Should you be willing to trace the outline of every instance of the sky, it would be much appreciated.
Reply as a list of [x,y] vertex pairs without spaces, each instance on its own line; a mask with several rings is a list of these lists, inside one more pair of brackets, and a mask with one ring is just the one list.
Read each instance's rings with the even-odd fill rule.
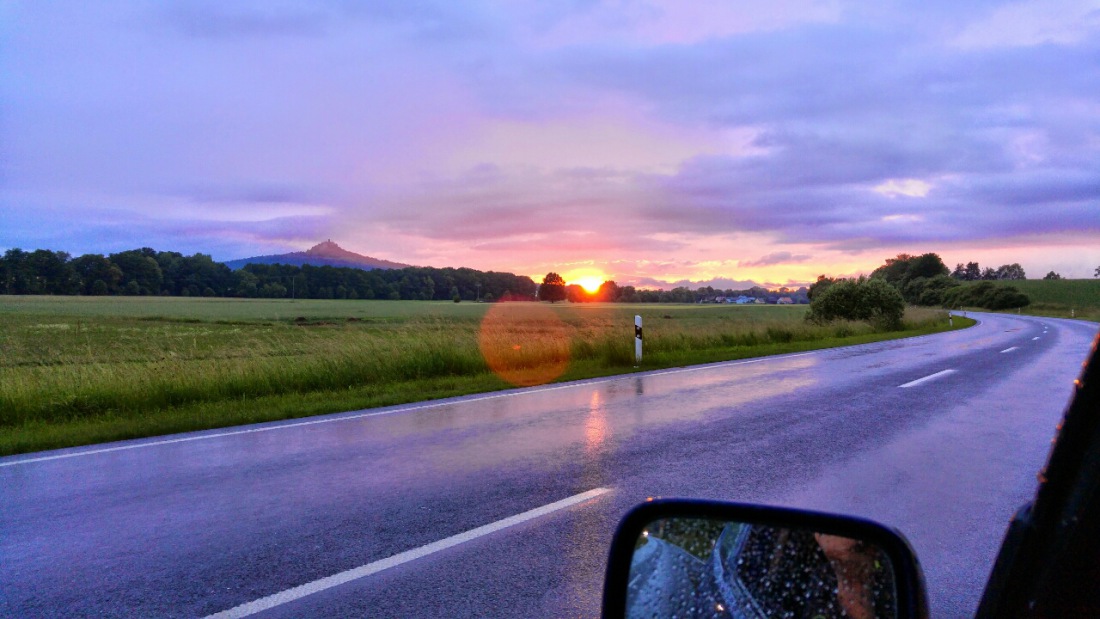
[[788,285],[869,272],[896,253],[938,252],[946,263],[1022,264],[1032,279],[1053,270],[1068,278],[1091,278],[1100,261],[1100,0],[1049,0],[1014,2],[785,0],[601,1],[312,0],[0,2],[0,248],[54,249],[77,255],[149,247],[228,259],[301,250],[330,238],[351,251],[410,264],[477,268],[540,276],[555,270],[570,280],[599,276],[642,287]]

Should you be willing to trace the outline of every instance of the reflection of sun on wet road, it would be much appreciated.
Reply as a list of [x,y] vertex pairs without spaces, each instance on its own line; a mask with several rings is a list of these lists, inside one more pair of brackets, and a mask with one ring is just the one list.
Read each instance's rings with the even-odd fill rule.
[[607,423],[601,400],[601,392],[595,389],[592,393],[588,416],[585,423],[586,452],[591,452],[597,449],[602,443],[605,437],[607,430]]
[[481,324],[478,335],[479,348],[489,368],[501,378],[516,386],[531,386],[544,384],[553,381],[563,374],[568,367],[571,353],[571,343],[567,327],[552,310],[535,303],[499,303],[493,305],[487,312]]
[[[599,510],[577,510],[565,530],[566,540],[564,544],[565,558],[565,581],[561,596],[565,602],[565,612],[582,616],[586,610],[598,606],[601,591],[591,585],[590,579],[586,575],[594,568],[599,569],[602,559],[602,548],[592,548],[590,532],[606,528],[606,524],[600,520],[605,517]],[[606,394],[603,389],[596,388],[591,393],[584,421],[584,437],[577,486],[582,489],[603,487],[611,482],[609,471],[603,455],[610,432]]]

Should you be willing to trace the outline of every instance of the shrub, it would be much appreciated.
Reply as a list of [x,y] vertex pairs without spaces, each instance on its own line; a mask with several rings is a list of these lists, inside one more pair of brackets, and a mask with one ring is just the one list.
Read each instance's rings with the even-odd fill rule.
[[901,320],[905,310],[905,302],[900,292],[886,281],[876,278],[869,279],[861,278],[857,280],[840,280],[816,294],[812,301],[806,319],[817,324],[823,324],[839,320],[865,321],[878,329],[893,330],[901,327]]
[[984,281],[974,285],[957,287],[946,291],[943,298],[943,306],[948,308],[961,307],[978,307],[993,310],[999,310],[1023,307],[1030,304],[1030,298],[1013,286],[998,285],[988,281]]
[[947,275],[937,275],[931,278],[919,277],[909,281],[902,291],[905,300],[915,305],[928,306],[942,306],[944,299],[944,295],[947,290],[961,285],[958,281]]

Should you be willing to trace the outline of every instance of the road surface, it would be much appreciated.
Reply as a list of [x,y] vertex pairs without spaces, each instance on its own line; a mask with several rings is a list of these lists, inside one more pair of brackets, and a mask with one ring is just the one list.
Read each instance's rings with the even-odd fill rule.
[[870,517],[900,529],[911,540],[925,568],[934,616],[953,617],[972,614],[1010,516],[1027,498],[1098,325],[1077,321],[983,314],[975,328],[935,336],[541,387],[408,406],[0,458],[0,617],[168,617],[445,616],[449,617],[596,616],[607,548],[615,523],[629,507],[651,496],[692,496],[815,508]]

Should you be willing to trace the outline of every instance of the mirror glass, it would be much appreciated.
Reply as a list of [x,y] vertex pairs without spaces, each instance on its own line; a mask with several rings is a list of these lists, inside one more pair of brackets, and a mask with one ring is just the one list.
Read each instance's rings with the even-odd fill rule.
[[883,549],[864,541],[809,530],[696,518],[672,518],[653,521],[636,540],[630,568],[627,596],[627,617],[678,617],[791,618],[815,619],[897,617],[895,571]]

